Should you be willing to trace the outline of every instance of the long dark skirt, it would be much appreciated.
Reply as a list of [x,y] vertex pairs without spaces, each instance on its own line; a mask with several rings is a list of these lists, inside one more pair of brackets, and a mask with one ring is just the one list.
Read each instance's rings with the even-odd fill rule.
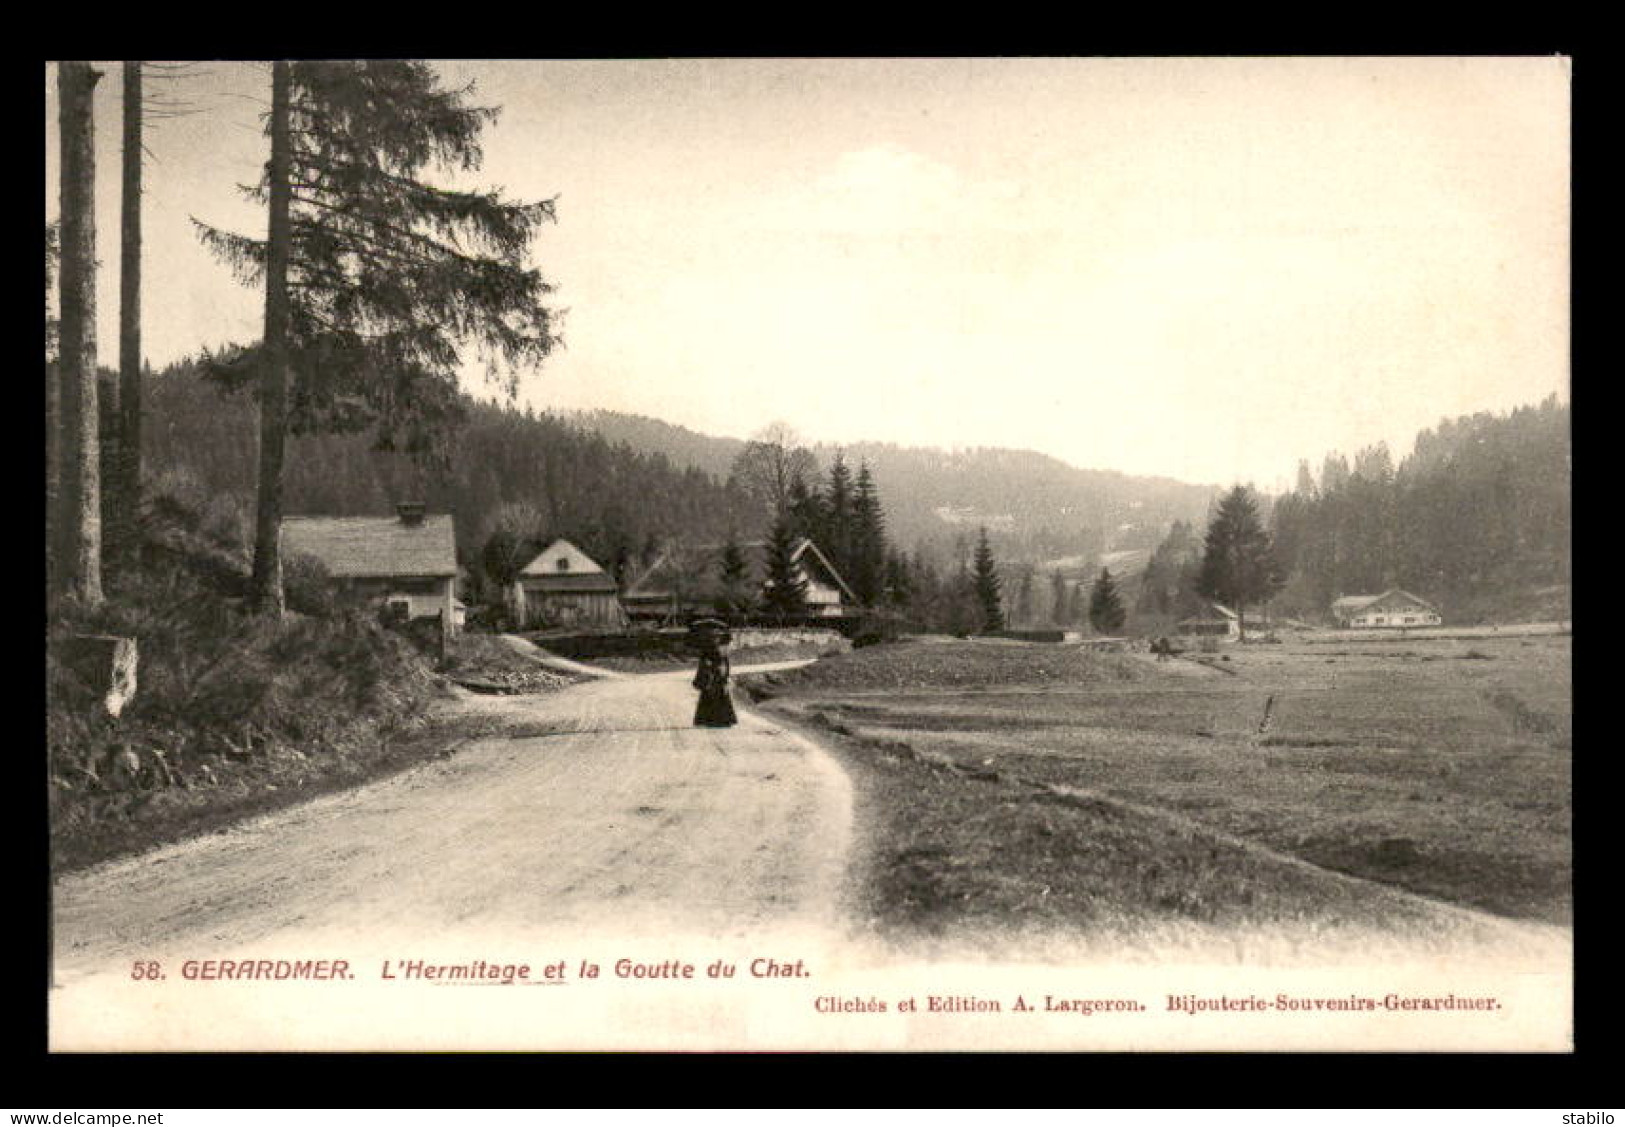
[[737,723],[737,716],[726,684],[721,684],[701,691],[693,722],[695,726],[716,727],[729,727]]

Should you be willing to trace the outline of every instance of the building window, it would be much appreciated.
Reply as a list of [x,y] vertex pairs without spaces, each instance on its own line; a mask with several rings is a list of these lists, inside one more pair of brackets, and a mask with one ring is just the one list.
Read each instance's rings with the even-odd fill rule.
[[560,557],[557,559],[556,570],[560,572],[564,572],[568,570],[569,566],[569,562],[567,557]]

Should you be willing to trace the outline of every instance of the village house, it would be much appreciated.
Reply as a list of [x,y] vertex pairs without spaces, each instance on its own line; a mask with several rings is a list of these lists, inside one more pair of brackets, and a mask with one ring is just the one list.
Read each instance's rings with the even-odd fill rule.
[[1240,620],[1237,613],[1217,603],[1205,603],[1200,610],[1176,623],[1175,633],[1184,636],[1202,636],[1235,639],[1240,636]]
[[401,503],[395,516],[332,517],[292,516],[283,518],[281,541],[284,557],[303,555],[317,560],[335,582],[368,598],[409,620],[442,617],[450,629],[457,629],[460,619],[455,591],[457,573],[454,520],[450,514],[426,514],[422,503]]
[[1442,617],[1436,607],[1417,596],[1398,588],[1391,588],[1378,595],[1351,595],[1338,598],[1331,605],[1332,617],[1339,626],[1347,628],[1397,628],[1435,626],[1442,625]]
[[[628,586],[622,600],[632,621],[675,625],[695,617],[729,613],[730,592],[725,589],[721,573],[724,544],[700,546],[670,546]],[[845,617],[856,604],[855,596],[838,571],[812,540],[802,537],[792,550],[792,562],[805,588],[806,618],[829,621]],[[746,566],[739,593],[750,601],[760,603],[768,584],[768,545],[765,540],[738,544]]]
[[518,573],[511,591],[512,604],[524,625],[606,630],[619,629],[627,624],[627,616],[618,597],[618,585],[613,577],[577,546],[562,538],[555,540],[540,552]]

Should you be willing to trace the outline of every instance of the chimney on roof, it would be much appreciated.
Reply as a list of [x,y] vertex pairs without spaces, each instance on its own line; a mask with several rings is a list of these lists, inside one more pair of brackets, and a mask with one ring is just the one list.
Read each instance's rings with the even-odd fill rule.
[[423,502],[402,502],[397,504],[397,510],[399,518],[403,524],[409,527],[419,526],[423,523],[425,514],[425,506]]

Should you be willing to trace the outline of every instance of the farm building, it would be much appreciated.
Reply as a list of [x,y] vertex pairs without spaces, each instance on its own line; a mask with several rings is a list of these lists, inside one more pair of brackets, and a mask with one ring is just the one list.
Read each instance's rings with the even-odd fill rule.
[[1237,639],[1240,632],[1240,621],[1237,613],[1217,603],[1205,603],[1199,611],[1177,622],[1174,629],[1177,634],[1187,636],[1209,636]]
[[554,541],[536,555],[517,575],[510,595],[524,625],[596,629],[617,629],[627,624],[627,616],[618,597],[619,588],[614,578],[577,546],[562,538]]
[[442,617],[455,629],[460,618],[454,589],[457,575],[454,523],[451,514],[426,514],[421,503],[403,503],[397,507],[397,516],[337,517],[289,516],[282,521],[282,548],[285,558],[303,554],[319,561],[332,578],[349,589],[361,592],[410,619]]
[[[622,601],[634,622],[677,623],[698,616],[728,613],[729,594],[720,576],[724,545],[670,546],[628,587]],[[847,615],[857,600],[838,571],[813,541],[804,537],[798,541],[791,555],[804,585],[808,619],[837,619]],[[764,540],[738,544],[747,568],[738,593],[748,601],[759,600],[766,586],[769,547]]]
[[1392,588],[1380,594],[1343,596],[1332,602],[1331,614],[1339,626],[1350,628],[1400,628],[1441,625],[1442,617],[1436,607],[1419,597],[1398,588]]

